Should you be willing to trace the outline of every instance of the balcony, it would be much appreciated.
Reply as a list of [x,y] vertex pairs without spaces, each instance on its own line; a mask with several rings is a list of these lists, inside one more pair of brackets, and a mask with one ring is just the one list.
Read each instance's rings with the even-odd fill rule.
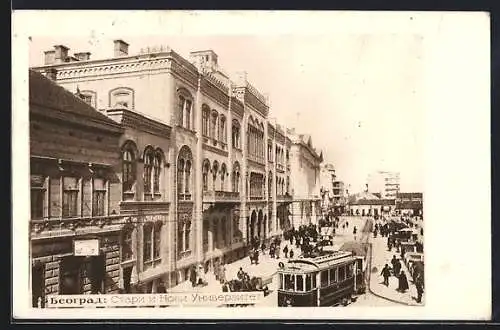
[[263,200],[266,198],[263,196],[249,196],[249,200],[254,201],[258,201]]
[[124,216],[122,215],[112,215],[108,216],[83,217],[73,218],[59,218],[39,220],[30,220],[30,232],[33,237],[44,237],[49,236],[49,237],[69,234],[84,230],[92,232],[97,232],[108,229],[109,227],[120,226],[125,223]]
[[240,194],[239,192],[217,191],[207,191],[203,192],[203,202],[206,203],[240,203]]
[[291,195],[287,194],[283,195],[277,195],[277,202],[291,202],[293,198],[292,197]]

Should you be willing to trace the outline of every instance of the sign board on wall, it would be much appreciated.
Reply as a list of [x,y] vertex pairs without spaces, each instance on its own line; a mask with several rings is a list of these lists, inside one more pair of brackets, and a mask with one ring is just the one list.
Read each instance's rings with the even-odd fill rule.
[[99,239],[82,239],[80,240],[74,240],[74,255],[77,256],[98,256],[99,254]]

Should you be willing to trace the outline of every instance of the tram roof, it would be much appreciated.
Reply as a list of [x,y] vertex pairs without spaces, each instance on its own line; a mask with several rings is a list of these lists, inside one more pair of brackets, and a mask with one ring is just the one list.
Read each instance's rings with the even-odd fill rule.
[[333,266],[344,262],[350,260],[353,256],[352,252],[346,251],[333,251],[327,255],[317,257],[313,258],[303,258],[295,259],[291,260],[285,265],[284,270],[293,271],[301,271],[305,272],[312,271],[317,271],[329,268]]

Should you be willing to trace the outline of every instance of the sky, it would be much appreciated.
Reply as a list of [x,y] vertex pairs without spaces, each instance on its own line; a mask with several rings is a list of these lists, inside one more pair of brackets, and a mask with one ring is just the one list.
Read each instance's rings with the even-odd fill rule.
[[188,57],[190,51],[211,49],[218,54],[220,67],[229,74],[238,71],[246,71],[252,84],[270,98],[270,117],[276,117],[278,122],[299,132],[311,135],[313,144],[319,150],[323,151],[325,162],[334,164],[338,176],[352,192],[362,191],[369,173],[380,170],[397,171],[401,174],[401,191],[423,191],[423,151],[424,116],[422,88],[424,55],[423,48],[423,39],[420,35],[404,32],[371,33],[359,31],[333,34],[322,31],[312,34],[288,34],[266,35],[249,33],[238,35],[216,34],[190,35],[144,31],[143,33],[115,33],[99,32],[98,25],[90,19],[79,23],[78,34],[73,36],[69,31],[62,35],[31,35],[29,59],[30,66],[42,65],[43,51],[51,49],[53,45],[64,44],[70,48],[70,53],[88,51],[92,53],[92,59],[112,57],[113,51],[113,39],[121,38],[130,44],[129,54],[137,53],[143,48],[162,45],[170,47],[183,56]]

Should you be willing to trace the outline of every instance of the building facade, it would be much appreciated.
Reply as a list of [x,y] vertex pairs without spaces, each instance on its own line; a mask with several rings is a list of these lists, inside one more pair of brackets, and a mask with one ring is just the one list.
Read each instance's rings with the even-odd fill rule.
[[368,191],[371,193],[376,193],[380,194],[382,198],[395,199],[397,194],[400,190],[400,176],[399,172],[379,171],[369,174],[367,181]]
[[366,192],[361,193],[350,196],[349,207],[349,214],[352,216],[375,216],[373,217],[388,216],[393,214],[396,208],[396,199],[391,199],[381,198],[377,195]]
[[[120,243],[124,220],[120,213],[121,189],[117,171],[120,167],[119,141],[123,131],[120,125],[106,117],[66,90],[39,74],[30,70],[29,76],[31,204],[30,236],[31,260],[31,284],[34,308],[43,306],[45,294],[116,293],[120,288]],[[82,244],[91,244],[92,253],[76,250]]]
[[290,153],[292,185],[291,193],[293,202],[291,211],[292,225],[296,228],[301,225],[316,224],[321,214],[321,187],[320,178],[321,168],[320,166],[323,161],[323,155],[313,148],[311,137],[307,135],[298,134],[293,130],[289,130],[289,134],[292,143]]
[[[267,240],[279,234],[293,222],[290,206],[293,196],[298,196],[303,209],[309,208],[297,223],[314,216],[317,200],[306,196],[319,196],[319,164],[323,159],[312,147],[311,142],[288,132],[268,118],[269,102],[247,79],[246,74],[242,73],[231,79],[219,69],[217,54],[211,50],[192,52],[188,61],[169,48],[152,49],[132,56],[128,52],[128,43],[117,39],[113,45],[114,56],[108,59],[90,60],[90,53],[77,53],[70,57],[68,47],[60,45],[45,53],[46,64],[35,69],[72,93],[76,92],[90,105],[122,127],[124,132],[119,138],[119,159],[121,163],[117,172],[120,191],[116,212],[131,224],[122,231],[122,245],[138,253],[121,260],[120,281],[127,287],[134,284],[144,292],[154,292],[160,281],[169,288],[189,278],[189,268],[201,264],[208,271],[219,264],[244,257],[247,245],[252,239]],[[292,180],[294,171],[299,181]],[[161,173],[161,178],[157,179],[156,173]],[[163,242],[157,246],[155,240]]]
[[423,193],[415,192],[411,193],[405,192],[401,192],[397,194],[396,203],[396,208],[399,213],[408,215],[417,216],[423,216]]

